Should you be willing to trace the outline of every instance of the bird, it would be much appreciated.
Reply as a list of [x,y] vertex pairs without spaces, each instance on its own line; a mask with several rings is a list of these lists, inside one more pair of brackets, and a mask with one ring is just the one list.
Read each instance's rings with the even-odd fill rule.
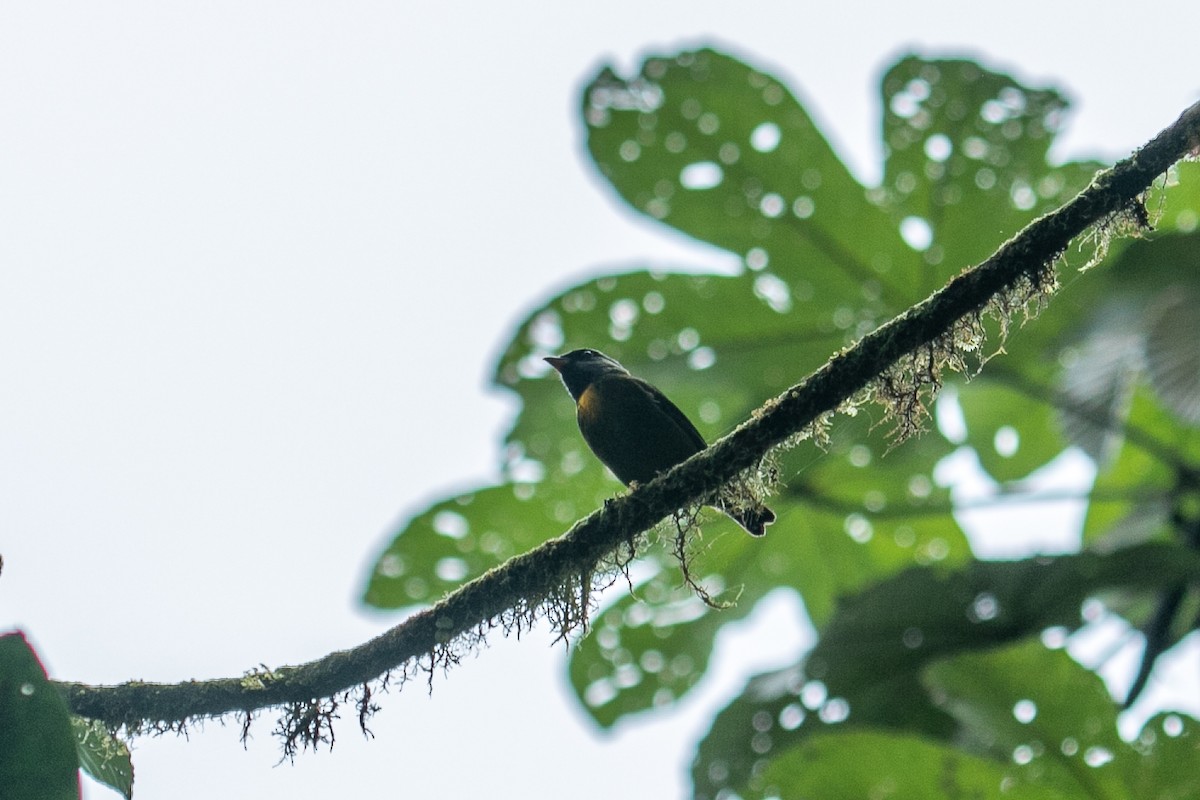
[[[706,441],[686,415],[658,389],[648,382],[634,376],[616,360],[597,350],[588,348],[544,358],[558,373],[565,387],[576,404],[578,426],[586,443],[599,460],[625,485],[645,483],[707,447]],[[747,500],[742,503],[718,502],[716,506],[753,536],[763,536],[766,526],[775,521],[775,514],[762,503]]]

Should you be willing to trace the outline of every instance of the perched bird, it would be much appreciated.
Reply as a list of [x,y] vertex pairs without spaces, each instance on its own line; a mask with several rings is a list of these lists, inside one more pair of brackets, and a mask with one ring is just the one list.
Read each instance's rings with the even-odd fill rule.
[[[544,358],[558,373],[577,406],[577,421],[584,440],[597,457],[625,484],[644,483],[707,447],[705,440],[686,416],[660,391],[648,382],[635,377],[616,360],[594,349],[578,349],[561,356]],[[764,535],[766,526],[775,520],[775,514],[763,504],[748,501],[743,505],[724,504],[717,506],[755,537]]]

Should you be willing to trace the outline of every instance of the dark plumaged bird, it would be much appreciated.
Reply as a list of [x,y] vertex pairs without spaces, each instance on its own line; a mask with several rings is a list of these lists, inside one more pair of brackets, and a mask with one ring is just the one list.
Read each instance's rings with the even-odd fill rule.
[[[660,391],[649,383],[634,376],[614,359],[594,349],[578,349],[561,356],[544,359],[559,373],[566,388],[576,403],[578,425],[585,441],[597,457],[625,484],[644,483],[707,447],[705,440],[688,418]],[[776,517],[764,504],[748,502],[744,507],[718,507],[752,535],[761,536]]]

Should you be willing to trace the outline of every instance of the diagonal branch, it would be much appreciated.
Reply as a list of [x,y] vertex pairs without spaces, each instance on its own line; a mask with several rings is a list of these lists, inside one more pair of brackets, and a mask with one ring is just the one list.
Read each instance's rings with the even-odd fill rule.
[[[564,586],[589,585],[591,575],[622,546],[680,508],[709,497],[724,484],[759,464],[770,450],[795,436],[816,431],[824,417],[873,387],[889,404],[902,433],[910,429],[921,398],[938,387],[940,369],[961,364],[961,334],[978,334],[980,315],[988,311],[1006,315],[1041,297],[1052,282],[1052,264],[1074,238],[1093,225],[1106,226],[1126,218],[1145,225],[1140,196],[1174,162],[1200,149],[1200,107],[1198,103],[1132,156],[1096,176],[1091,185],[1063,207],[1034,221],[983,263],[957,276],[945,287],[830,360],[812,376],[766,404],[751,420],[665,475],[605,504],[562,535],[492,570],[373,639],[351,650],[336,652],[302,666],[236,678],[166,685],[135,682],[103,688],[68,682],[59,685],[74,712],[115,726],[174,725],[191,718],[238,712],[248,714],[270,706],[303,704],[345,693],[420,661],[433,665],[453,662],[452,643],[480,635],[495,626],[518,626],[548,599],[562,596]],[[563,629],[580,619],[569,613]]]

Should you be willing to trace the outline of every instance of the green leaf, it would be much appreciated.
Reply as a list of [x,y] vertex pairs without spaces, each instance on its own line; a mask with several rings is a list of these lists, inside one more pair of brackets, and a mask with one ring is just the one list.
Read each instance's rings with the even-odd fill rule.
[[608,728],[624,715],[670,704],[690,690],[705,673],[717,631],[723,625],[745,616],[754,607],[750,598],[741,598],[739,605],[721,612],[705,604],[692,589],[671,580],[670,572],[662,571],[637,589],[637,593],[624,596],[597,616],[591,632],[571,652],[569,675],[574,690],[595,722]]
[[587,147],[601,173],[632,207],[687,234],[736,254],[767,283],[799,302],[817,298],[813,311],[829,320],[829,312],[868,310],[881,298],[895,309],[913,298],[910,279],[918,263],[887,213],[868,201],[867,194],[830,147],[804,108],[778,79],[724,54],[705,49],[646,59],[638,75],[624,81],[606,67],[584,90],[582,112],[588,128]]
[[[923,674],[930,692],[960,724],[953,741],[938,741],[908,733],[874,729],[861,723],[840,729],[830,726],[790,748],[780,747],[778,723],[759,714],[753,722],[755,748],[764,758],[748,773],[755,777],[738,792],[745,797],[804,797],[1039,798],[1159,798],[1166,800],[1194,797],[1200,788],[1200,724],[1181,714],[1164,714],[1150,721],[1132,744],[1122,740],[1116,731],[1117,711],[1101,680],[1061,651],[1048,650],[1035,641],[983,653],[962,655],[930,665]],[[698,786],[697,797],[715,797],[714,785]],[[721,765],[710,762],[709,769],[719,775]]]
[[[851,729],[889,727],[948,741],[956,728],[953,720],[930,701],[914,673],[900,673],[879,683],[857,687],[843,695],[831,696],[823,683],[805,677],[802,664],[753,677],[739,697],[716,716],[710,730],[699,745],[691,770],[694,794],[698,798],[722,797],[735,789],[763,789],[763,774],[772,758],[785,756],[808,741]],[[846,712],[852,711],[852,721],[847,721]]]
[[1153,213],[1161,212],[1161,216],[1153,220],[1157,231],[1187,234],[1195,233],[1200,227],[1200,163],[1192,160],[1177,163],[1169,169],[1165,180],[1148,193],[1146,205]]
[[82,769],[95,780],[108,786],[123,795],[128,800],[132,797],[133,779],[133,767],[128,746],[122,741],[111,735],[100,722],[72,715],[71,724],[75,736],[79,763]]
[[1127,771],[1127,782],[1133,787],[1132,796],[1170,800],[1183,800],[1200,796],[1200,722],[1189,716],[1177,713],[1163,713],[1155,716],[1144,725],[1133,745],[1141,756],[1136,770]]
[[816,736],[772,762],[761,778],[766,789],[749,793],[746,797],[818,797],[824,800],[861,800],[865,798],[899,798],[997,800],[1066,800],[1085,796],[1065,793],[1018,776],[1004,763],[967,754],[943,743],[908,735],[870,731],[854,731]]
[[[1194,797],[1200,788],[1200,750],[1195,746],[1200,729],[1195,720],[1178,714],[1161,715],[1148,723],[1133,744],[1122,741],[1116,730],[1117,710],[1100,679],[1060,651],[1048,650],[1035,641],[985,653],[963,655],[928,666],[924,675],[930,691],[959,723],[956,746],[902,734],[856,728],[814,735],[761,766],[748,796],[809,796],[858,798],[872,796],[917,797],[1180,798]],[[770,739],[770,725],[759,723],[759,736]]]
[[[1057,789],[1068,796],[1125,798],[1159,796],[1154,791],[1144,794],[1133,791],[1142,767],[1140,754],[1117,735],[1117,709],[1100,678],[1071,659],[1064,650],[1050,651],[1036,641],[996,651],[964,655],[930,666],[924,674],[933,696],[944,698],[943,705],[960,723],[964,739],[970,748],[1007,762],[1027,780]],[[1191,768],[1200,767],[1200,757],[1193,755]]]
[[1024,478],[1059,455],[1068,443],[1062,435],[1056,409],[1042,397],[1032,396],[985,372],[982,377],[960,388],[959,401],[966,422],[968,439],[972,444],[983,468],[997,481],[1010,482]]
[[923,261],[938,270],[931,272],[921,294],[937,289],[948,277],[986,257],[1033,218],[1056,207],[1082,189],[1102,165],[1097,162],[1075,162],[1051,167],[1046,159],[1049,148],[1061,128],[1068,102],[1058,90],[1026,88],[1008,75],[992,72],[970,60],[930,60],[908,55],[887,71],[882,82],[883,132],[886,159],[881,201],[898,218],[928,229],[931,243],[923,251]]
[[1052,626],[1078,627],[1082,600],[1102,589],[1118,588],[1153,590],[1188,580],[1200,571],[1200,555],[1189,549],[1163,544],[1148,544],[1106,554],[1088,552],[1055,558],[1041,557],[1019,561],[978,561],[956,571],[925,567],[912,568],[844,600],[807,660],[807,674],[823,680],[833,694],[861,685],[875,683],[903,670],[914,670],[931,660],[961,651],[997,645],[1032,635]]
[[0,636],[0,788],[6,800],[76,800],[79,795],[79,764],[65,701],[48,679],[44,668],[22,633]]
[[510,558],[561,532],[570,522],[593,508],[571,495],[550,500],[554,486],[546,484],[520,483],[485,488],[437,502],[410,521],[377,559],[364,595],[364,603],[379,608],[399,608],[436,601],[440,596]]
[[[941,567],[913,567],[843,600],[808,657],[797,666],[753,678],[741,695],[720,713],[699,748],[692,775],[698,792],[711,795],[723,788],[744,786],[769,752],[780,753],[826,728],[829,721],[845,726],[886,726],[949,739],[954,728],[919,688],[918,679],[925,664],[963,652],[993,647],[1035,635],[1052,626],[1078,627],[1082,601],[1092,594],[1117,588],[1148,591],[1172,585],[1200,572],[1200,555],[1184,547],[1149,544],[1103,555],[1094,553],[1006,562],[975,562],[954,571]],[[772,730],[770,749],[754,738],[765,728]]]

